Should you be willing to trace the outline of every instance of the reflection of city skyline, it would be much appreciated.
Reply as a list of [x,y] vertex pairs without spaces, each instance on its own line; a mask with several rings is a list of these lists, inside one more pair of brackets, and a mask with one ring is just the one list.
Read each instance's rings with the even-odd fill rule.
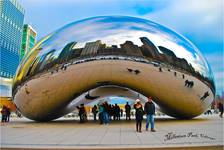
[[120,55],[137,57],[144,58],[148,60],[161,62],[170,64],[171,65],[187,71],[194,71],[193,67],[189,64],[188,64],[187,60],[183,58],[179,58],[170,50],[164,47],[160,46],[158,46],[159,50],[163,52],[161,53],[160,53],[155,45],[146,37],[140,37],[141,42],[142,41],[143,45],[140,46],[136,45],[131,41],[126,41],[122,44],[118,45],[114,45],[108,46],[105,44],[100,41],[102,40],[98,40],[94,42],[87,42],[84,46],[83,48],[73,48],[77,42],[72,42],[66,45],[62,50],[59,56],[58,55],[58,60],[61,60],[61,62],[65,62],[72,59],[79,58],[90,57],[102,55]]
[[60,53],[56,58],[55,55],[56,49],[51,50],[47,53],[41,56],[37,56],[31,65],[26,74],[26,76],[31,76],[43,70],[47,70],[57,66],[61,64],[64,64],[68,62],[73,60],[73,61],[82,59],[84,60],[89,58],[93,58],[97,56],[108,56],[112,55],[116,57],[117,56],[131,57],[134,58],[147,59],[145,60],[156,62],[160,64],[167,65],[171,68],[174,68],[190,74],[200,79],[204,79],[206,82],[214,84],[209,79],[205,77],[194,69],[190,63],[186,59],[182,58],[178,58],[173,51],[162,46],[158,46],[158,48],[146,37],[140,37],[142,44],[141,46],[135,45],[132,41],[128,41],[128,40],[123,43],[119,45],[113,45],[109,46],[104,43],[100,40],[92,41],[85,44],[83,48],[74,48],[77,43],[76,41],[72,42],[66,44]]

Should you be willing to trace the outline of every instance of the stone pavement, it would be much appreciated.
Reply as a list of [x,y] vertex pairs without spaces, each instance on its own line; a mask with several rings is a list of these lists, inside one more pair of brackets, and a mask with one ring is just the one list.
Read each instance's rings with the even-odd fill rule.
[[134,148],[136,149],[157,148],[161,149],[166,147],[171,149],[183,147],[185,149],[195,147],[205,149],[208,145],[207,149],[223,149],[223,119],[219,118],[218,115],[214,115],[208,116],[203,115],[191,120],[178,120],[165,116],[156,116],[155,124],[157,132],[145,131],[145,122],[143,122],[143,132],[138,134],[135,130],[135,120],[129,121],[113,121],[108,125],[99,125],[98,122],[90,121],[84,124],[80,124],[77,120],[65,118],[61,118],[54,121],[42,123],[36,122],[26,119],[12,118],[12,122],[1,125],[1,149],[15,149],[19,148],[23,149],[27,148],[28,149],[81,149],[129,149]]

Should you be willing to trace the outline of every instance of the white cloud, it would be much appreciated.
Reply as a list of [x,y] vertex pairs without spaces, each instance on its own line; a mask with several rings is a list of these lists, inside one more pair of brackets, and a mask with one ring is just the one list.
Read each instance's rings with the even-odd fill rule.
[[218,40],[222,39],[223,33],[223,1],[221,0],[178,0],[174,0],[166,7],[165,8],[146,15],[145,17],[169,26],[175,29],[179,32],[183,34],[190,34],[188,33],[195,34],[193,35],[198,37],[195,37],[200,39],[202,36],[209,37],[213,40]]
[[224,71],[219,71],[221,72],[214,72],[214,76],[216,83],[215,81],[217,92],[218,93],[220,93],[224,91],[224,78],[223,80],[224,75]]
[[219,95],[222,91],[223,93],[224,87],[224,60],[223,53],[215,53],[211,54],[205,55],[205,57],[209,63],[212,69],[214,76],[215,83],[216,85],[217,93],[219,93]]
[[205,55],[205,57],[209,63],[212,68],[213,71],[216,72],[222,70],[224,70],[224,57],[223,53],[212,53],[214,54],[209,54]]

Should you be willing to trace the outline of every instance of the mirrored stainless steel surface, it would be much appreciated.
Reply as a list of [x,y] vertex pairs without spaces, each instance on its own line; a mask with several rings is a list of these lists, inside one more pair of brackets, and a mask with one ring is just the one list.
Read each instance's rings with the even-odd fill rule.
[[[81,20],[67,25],[43,38],[40,42],[35,45],[31,52],[26,55],[19,66],[14,80],[13,89],[13,98],[15,103],[22,114],[31,119],[41,121],[45,121],[55,119],[68,113],[68,107],[76,101],[81,100],[75,98],[90,90],[102,86],[117,86],[126,87],[145,96],[152,96],[162,111],[171,116],[178,118],[191,118],[201,114],[208,108],[214,98],[215,88],[212,72],[208,64],[200,52],[192,43],[182,36],[167,28],[151,21],[138,18],[121,16],[102,16]],[[86,104],[86,99],[82,101]]]

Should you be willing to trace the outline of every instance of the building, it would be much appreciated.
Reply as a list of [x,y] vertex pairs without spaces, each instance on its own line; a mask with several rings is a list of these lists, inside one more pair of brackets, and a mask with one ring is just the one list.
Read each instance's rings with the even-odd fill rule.
[[166,59],[166,62],[170,64],[171,65],[176,65],[176,63],[178,60],[178,59],[174,52],[162,46],[158,46],[159,50],[163,53]]
[[99,50],[98,49],[98,54],[101,55],[125,55],[126,53],[127,52],[123,49],[119,48],[116,46],[116,48],[113,44],[111,47],[105,47]]
[[86,44],[81,53],[81,56],[90,55],[91,55],[97,54],[97,52],[100,48],[101,50],[102,44],[100,40],[98,40],[94,42],[90,42],[86,43]]
[[1,64],[0,71],[0,77],[8,78],[12,78],[14,75],[18,66],[19,62],[19,52],[21,45],[22,33],[23,27],[24,15],[25,11],[24,10],[19,3],[15,0],[0,0],[0,28],[1,26],[0,35],[0,64]]
[[143,55],[140,48],[136,45],[133,45],[135,44],[131,41],[127,41],[119,46],[121,46],[121,49],[125,49],[128,55],[135,56],[141,56],[139,57],[143,56]]
[[157,49],[155,45],[146,37],[141,37],[140,39],[142,42],[143,43],[142,48],[143,52],[142,52],[144,56],[149,57],[153,57],[151,58],[155,59],[159,60],[160,59],[159,55],[160,57],[160,54]]
[[31,25],[27,24],[26,23],[23,27],[22,42],[22,44],[20,52],[20,60],[23,60],[21,59],[25,56],[24,55],[28,53],[35,44],[36,42],[36,38],[37,34],[35,30],[33,29]]
[[68,61],[68,60],[71,55],[73,48],[76,44],[78,42],[73,41],[75,42],[71,42],[65,45],[65,46],[60,53],[58,57],[58,62],[61,63]]
[[186,59],[182,58],[178,58],[173,51],[166,48],[162,46],[158,46],[160,50],[160,52],[161,50],[164,56],[165,56],[165,60],[167,63],[176,67],[190,72],[191,70],[191,68]]

